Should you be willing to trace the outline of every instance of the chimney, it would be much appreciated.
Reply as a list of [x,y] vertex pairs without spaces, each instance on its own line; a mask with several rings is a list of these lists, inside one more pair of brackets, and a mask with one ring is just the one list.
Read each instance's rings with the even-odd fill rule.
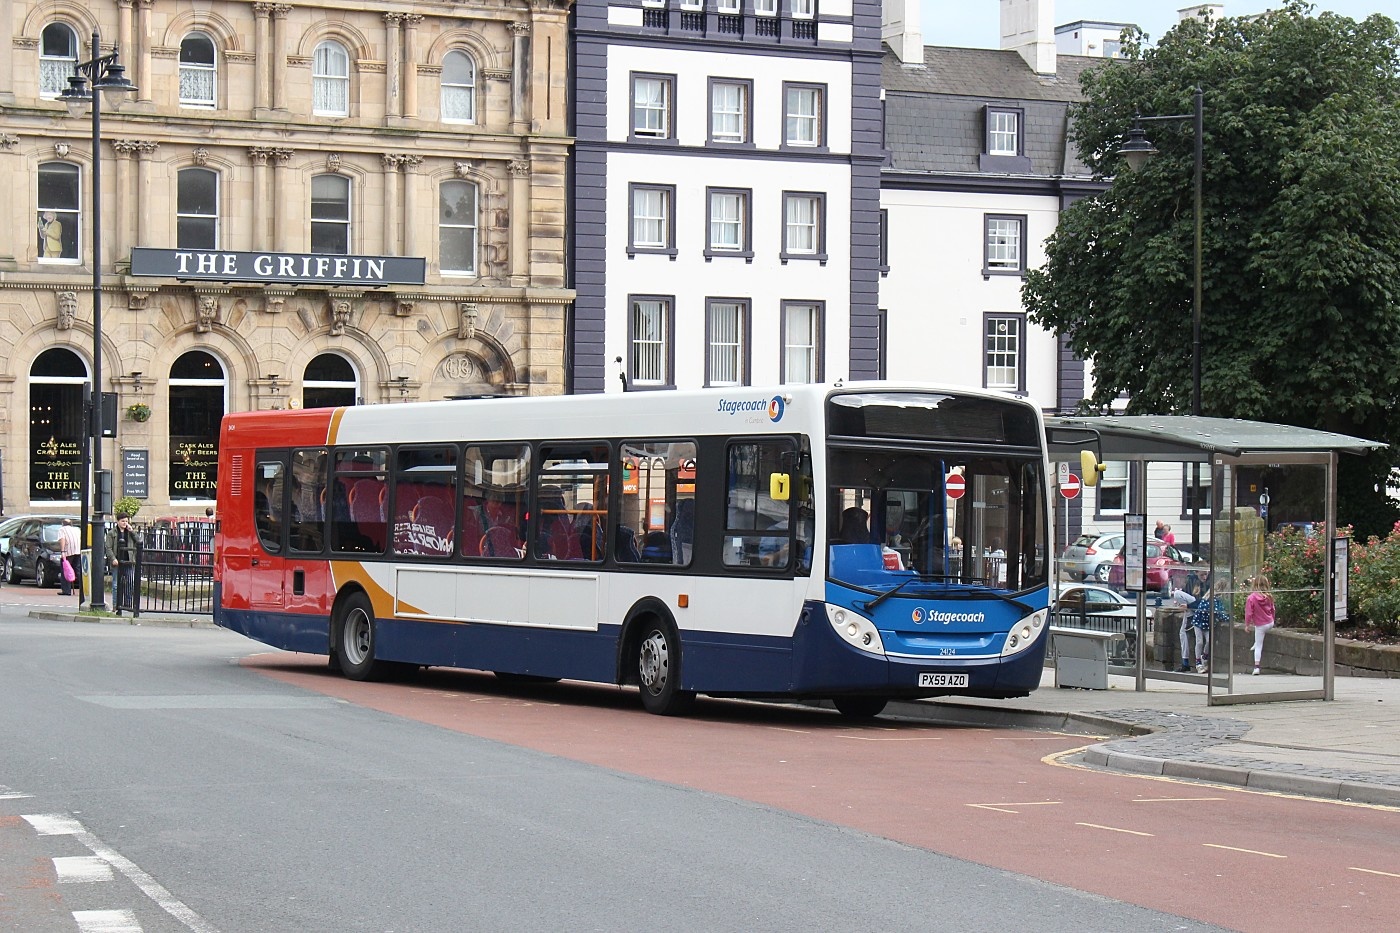
[[1001,49],[1017,51],[1036,73],[1042,75],[1054,75],[1056,71],[1056,50],[1054,32],[1054,0],[1001,0]]
[[921,31],[921,0],[882,0],[882,38],[890,47],[903,65],[924,66],[923,38]]

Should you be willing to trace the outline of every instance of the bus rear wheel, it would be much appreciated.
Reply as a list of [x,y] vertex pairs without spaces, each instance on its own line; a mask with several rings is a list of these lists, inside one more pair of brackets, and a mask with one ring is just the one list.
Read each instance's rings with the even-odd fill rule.
[[876,717],[884,710],[888,702],[888,698],[875,696],[844,696],[833,698],[832,702],[838,711],[846,718],[859,719],[867,719]]
[[653,620],[644,624],[644,633],[638,644],[637,657],[637,673],[643,706],[649,712],[659,715],[683,715],[694,705],[695,693],[679,689],[680,661],[680,642],[674,627],[661,620]]
[[336,654],[341,672],[349,679],[360,681],[380,679],[386,672],[386,664],[375,659],[375,625],[372,607],[367,596],[361,593],[356,593],[347,598],[340,612],[337,627]]

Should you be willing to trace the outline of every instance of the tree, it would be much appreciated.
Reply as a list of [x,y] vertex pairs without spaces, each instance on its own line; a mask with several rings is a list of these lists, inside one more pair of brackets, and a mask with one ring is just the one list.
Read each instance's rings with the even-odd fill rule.
[[[1091,362],[1096,387],[1086,405],[1100,411],[1126,391],[1131,413],[1187,413],[1191,406],[1194,131],[1190,120],[1144,124],[1158,153],[1142,170],[1128,173],[1116,152],[1136,115],[1189,114],[1196,86],[1204,90],[1202,414],[1295,424],[1395,443],[1400,440],[1400,132],[1400,41],[1395,22],[1377,14],[1360,22],[1330,13],[1315,16],[1309,3],[1292,0],[1258,19],[1184,20],[1151,49],[1139,31],[1125,41],[1126,62],[1107,63],[1083,76],[1084,99],[1073,110],[1073,140],[1096,175],[1114,180],[1108,191],[1070,206],[1047,245],[1047,263],[1028,275],[1022,295],[1031,320],[1065,335],[1073,351]],[[1397,516],[1384,491],[1396,456],[1394,447],[1369,458],[1343,459],[1340,514],[1363,534],[1385,533]]]

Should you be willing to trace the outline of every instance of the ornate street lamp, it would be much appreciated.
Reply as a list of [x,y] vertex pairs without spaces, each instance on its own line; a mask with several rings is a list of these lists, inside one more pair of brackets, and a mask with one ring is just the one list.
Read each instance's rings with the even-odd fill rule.
[[[1140,170],[1158,151],[1147,138],[1141,124],[1145,122],[1177,122],[1192,121],[1194,133],[1194,252],[1192,330],[1192,415],[1202,415],[1202,383],[1201,366],[1202,344],[1202,234],[1203,214],[1202,201],[1203,179],[1203,91],[1199,86],[1194,89],[1194,113],[1156,116],[1137,116],[1117,154],[1124,157],[1130,170]],[[1193,560],[1199,559],[1200,465],[1196,462],[1193,466],[1192,536]]]
[[101,265],[101,233],[102,227],[100,182],[101,110],[100,92],[119,94],[137,89],[126,77],[116,51],[104,56],[100,54],[100,35],[95,29],[92,34],[91,59],[77,63],[68,87],[59,95],[74,116],[80,114],[84,107],[90,107],[92,144],[91,192],[92,216],[92,272],[93,384],[89,423],[85,428],[85,446],[91,444],[91,473],[85,470],[80,478],[82,488],[82,522],[87,528],[89,502],[92,506],[91,551],[93,590],[90,596],[91,609],[105,609],[105,532],[100,483],[93,483],[102,473],[101,439],[103,430],[102,382]]

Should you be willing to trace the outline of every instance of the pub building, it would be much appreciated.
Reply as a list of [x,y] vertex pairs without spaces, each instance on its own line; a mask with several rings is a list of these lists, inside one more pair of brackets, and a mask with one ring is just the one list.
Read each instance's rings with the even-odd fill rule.
[[[564,391],[564,321],[574,293],[565,287],[566,61],[568,3],[455,3],[441,10],[390,3],[308,7],[275,3],[96,0],[87,6],[7,4],[12,40],[0,47],[0,246],[0,494],[3,513],[78,512],[83,460],[83,399],[93,374],[93,231],[101,223],[101,392],[116,395],[115,418],[102,442],[102,465],[113,470],[113,493],[143,499],[143,516],[202,514],[216,494],[219,422],[226,412],[430,400],[465,394],[541,395]],[[80,63],[91,59],[94,30],[103,56],[116,52],[136,92],[101,101],[100,211],[91,205],[93,159],[90,111],[73,115],[59,98]]]

